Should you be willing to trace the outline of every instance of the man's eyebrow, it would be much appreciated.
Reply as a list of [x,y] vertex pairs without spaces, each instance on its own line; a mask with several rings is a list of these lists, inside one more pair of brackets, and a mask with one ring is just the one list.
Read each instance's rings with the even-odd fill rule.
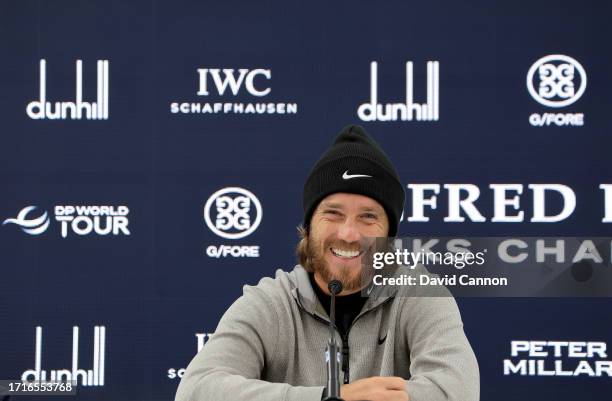
[[324,202],[320,205],[323,207],[331,208],[336,209],[342,209],[345,207],[340,203],[328,202]]
[[382,208],[378,207],[371,207],[367,206],[360,209],[363,211],[371,212],[375,212],[379,213],[382,212]]
[[[322,202],[321,205],[322,208],[340,209],[344,209],[344,205],[340,203],[332,202]],[[373,212],[380,213],[384,210],[380,207],[376,206],[365,206],[360,208],[360,211]]]

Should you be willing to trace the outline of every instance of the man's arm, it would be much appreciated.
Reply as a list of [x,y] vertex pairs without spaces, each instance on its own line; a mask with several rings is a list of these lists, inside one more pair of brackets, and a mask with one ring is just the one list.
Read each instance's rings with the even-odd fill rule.
[[406,328],[411,360],[411,377],[406,384],[408,394],[411,401],[478,401],[480,396],[480,383],[478,363],[464,332],[459,310],[453,296],[446,297],[424,297],[407,299],[402,315],[402,322]]
[[280,383],[272,383],[261,380],[261,374],[267,361],[274,359],[279,333],[279,322],[276,310],[270,299],[258,288],[245,286],[244,293],[226,312],[220,322],[215,333],[188,366],[178,388],[175,401],[321,401],[323,387],[303,387]]

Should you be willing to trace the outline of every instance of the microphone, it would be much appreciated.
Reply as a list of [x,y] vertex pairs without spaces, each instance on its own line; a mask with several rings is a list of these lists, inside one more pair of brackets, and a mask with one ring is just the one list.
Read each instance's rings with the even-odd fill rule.
[[340,281],[336,280],[333,280],[328,283],[328,288],[331,295],[329,337],[328,343],[325,354],[327,373],[327,394],[323,401],[343,401],[340,397],[340,375],[341,353],[341,346],[336,342],[335,333],[335,296],[342,291],[342,285]]

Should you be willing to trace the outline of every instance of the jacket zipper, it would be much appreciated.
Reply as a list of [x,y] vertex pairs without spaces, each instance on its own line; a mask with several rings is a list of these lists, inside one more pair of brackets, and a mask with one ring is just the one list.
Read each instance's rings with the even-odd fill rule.
[[[377,309],[385,304],[393,298],[389,298],[384,301],[375,307],[357,316],[353,321],[349,327],[345,335],[341,336],[342,342],[342,369],[344,373],[344,384],[348,384],[350,379],[349,360],[350,353],[349,352],[349,346],[348,339],[350,331],[357,320],[366,314]],[[322,318],[317,315],[306,310],[298,299],[297,300],[299,305],[305,312],[311,316],[316,320],[323,323],[328,327],[330,322]],[[339,333],[337,326],[335,326],[335,330]]]
[[[348,335],[350,328],[345,335],[346,336],[342,336],[342,369],[344,372],[344,384],[348,384],[350,379],[349,368],[349,350]],[[352,328],[352,323],[351,326]]]
[[387,299],[375,307],[357,316],[352,322],[344,336],[342,336],[343,347],[342,348],[342,357],[343,355],[342,364],[342,368],[344,372],[344,384],[348,384],[350,379],[349,358],[350,354],[349,351],[349,347],[348,338],[351,330],[357,320],[366,314],[375,310],[382,306],[393,298],[387,298]]

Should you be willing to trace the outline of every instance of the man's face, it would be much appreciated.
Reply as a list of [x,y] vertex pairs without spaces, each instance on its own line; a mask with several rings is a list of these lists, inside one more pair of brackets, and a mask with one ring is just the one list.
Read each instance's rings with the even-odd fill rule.
[[383,207],[376,200],[362,195],[343,193],[336,193],[326,197],[320,202],[311,219],[308,246],[308,251],[311,256],[315,272],[315,279],[321,288],[327,293],[327,283],[333,279],[339,279],[343,285],[342,295],[356,292],[361,289],[361,281],[362,259],[364,251],[364,239],[368,237],[386,237],[389,230],[388,219]]

